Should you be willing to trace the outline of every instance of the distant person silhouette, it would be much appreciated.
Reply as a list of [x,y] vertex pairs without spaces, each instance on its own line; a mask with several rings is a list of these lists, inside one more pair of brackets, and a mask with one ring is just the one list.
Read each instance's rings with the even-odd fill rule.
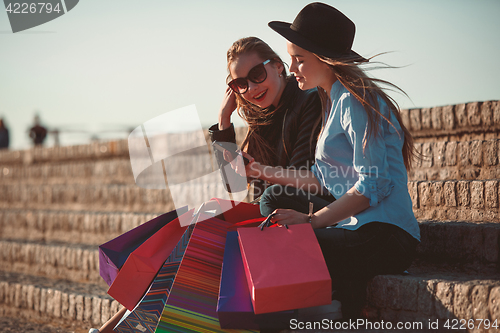
[[9,131],[4,122],[4,118],[0,118],[0,149],[8,149],[9,145]]
[[37,146],[42,145],[47,135],[47,129],[44,127],[40,125],[40,118],[37,114],[34,119],[35,124],[30,130],[29,135],[31,139],[32,139],[35,146]]

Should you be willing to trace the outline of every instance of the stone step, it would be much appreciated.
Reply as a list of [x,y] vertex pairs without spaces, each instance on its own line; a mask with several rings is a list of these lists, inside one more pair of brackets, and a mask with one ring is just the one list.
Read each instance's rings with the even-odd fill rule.
[[491,139],[489,140],[480,140],[456,142],[457,141],[447,141],[420,143],[415,144],[416,149],[423,155],[423,159],[416,161],[414,167],[409,174],[409,179],[414,180],[451,180],[455,179],[466,180],[471,180],[500,179],[500,139]]
[[[367,303],[365,314],[372,323],[388,322],[397,323],[421,322],[424,329],[428,329],[427,325],[438,320],[441,328],[448,319],[474,319],[477,327],[480,319],[496,320],[500,321],[500,274],[471,274],[451,271],[437,267],[422,266],[412,266],[409,270],[409,275],[381,275],[374,278],[368,284]],[[60,280],[47,279],[23,274],[0,272],[0,310],[5,314],[26,316],[31,319],[42,318],[49,320],[53,318],[80,322],[84,325],[97,327],[106,321],[122,307],[105,294],[106,289],[90,284],[81,284]],[[419,326],[412,326],[413,331],[423,331]],[[487,332],[487,330],[471,330],[471,332]]]
[[[488,223],[446,222],[426,221],[420,223],[422,241],[418,249],[418,260],[423,263],[444,264],[470,271],[483,272],[496,269],[500,271],[499,258],[500,224]],[[28,241],[20,239],[5,239],[0,240],[0,267],[5,271],[42,276],[57,279],[65,279],[77,282],[88,282],[105,285],[99,273],[98,245],[80,244],[74,242],[68,243],[56,242]]]
[[0,313],[7,316],[24,317],[31,321],[36,320],[49,322],[53,319],[68,321],[77,321],[86,327],[98,327],[108,320],[123,307],[107,294],[107,289],[100,285],[76,283],[72,281],[51,279],[37,276],[0,271]]
[[67,185],[61,184],[57,185],[5,184],[0,184],[0,207],[3,209],[23,209],[27,208],[32,209],[47,209],[48,206],[52,210],[104,211],[141,212],[158,213],[174,209],[169,191],[167,190],[142,189],[135,185],[102,185],[98,184],[90,185],[71,184]]
[[[492,179],[500,179],[500,139],[495,139],[458,142],[450,141],[419,143],[415,144],[416,150],[423,154],[423,159],[416,161],[413,169],[408,176],[412,180]],[[31,165],[5,165],[0,168],[0,182],[5,183],[54,184],[87,184],[91,183],[112,184],[135,184],[129,157],[89,161],[62,161],[39,163]],[[185,156],[169,161],[170,170],[180,170],[185,176],[207,174],[213,171],[212,167],[213,163],[211,156],[207,153]]]
[[[60,184],[52,185],[46,184],[42,185],[22,184],[0,184],[0,209],[45,209],[49,207],[53,210],[117,211],[132,212],[163,213],[175,209],[170,189],[146,189],[133,185],[82,184]],[[176,194],[175,202],[180,206],[198,207],[201,203],[214,197],[229,198],[223,186],[218,173],[214,173],[205,179],[195,179],[189,183],[179,185]]]
[[409,191],[413,204],[413,210],[417,219],[434,220],[456,220],[474,222],[500,222],[499,198],[500,180],[496,179],[494,180],[461,180],[439,181],[410,181],[408,184]]
[[[30,165],[8,165],[0,166],[0,182],[6,184],[19,183],[28,184],[35,184],[39,185],[48,184],[54,185],[59,184],[135,184],[134,176],[129,158],[113,159],[106,159],[95,161],[85,161],[49,162]],[[176,182],[189,180],[189,177],[194,178],[214,172],[216,170],[213,166],[212,155],[208,154],[201,154],[181,156],[168,160],[167,171],[167,180],[170,176],[175,177]]]
[[23,241],[42,241],[46,243],[59,242],[92,245],[99,245],[108,241],[124,233],[159,215],[157,214],[138,213],[100,212],[68,211],[13,209],[0,210],[0,239],[6,239]]
[[404,123],[418,142],[447,141],[457,141],[486,140],[495,138],[499,138],[500,128],[500,101],[486,101],[484,102],[477,102],[428,108],[420,108],[401,110],[402,119]]
[[37,163],[63,161],[88,160],[92,160],[121,157],[121,158],[129,156],[127,140],[116,140],[118,141],[98,142],[89,144],[69,146],[40,147],[24,150],[0,150],[0,159],[2,166],[7,165],[20,165],[24,164],[29,165]]
[[80,244],[54,243],[48,244],[40,242],[31,242],[0,240],[0,266],[4,272],[11,272],[41,276],[53,279],[65,279],[69,281],[85,283],[95,283],[105,287],[106,285],[104,281],[99,274],[99,256],[97,246],[82,245]]
[[478,223],[463,221],[420,221],[419,224],[421,236],[421,242],[417,249],[417,256],[420,261],[428,263],[461,265],[465,266],[469,269],[479,271],[486,269],[495,268],[500,271],[500,223]]
[[[174,209],[174,205],[169,190],[161,190],[143,189],[133,185],[79,185],[75,184],[63,185],[0,184],[0,208],[18,208],[42,209],[49,207],[54,210],[75,210],[139,212],[162,213]],[[499,179],[489,180],[413,181],[408,182],[409,192],[413,202],[413,208],[417,218],[429,220],[457,220],[485,222],[499,222]],[[219,180],[219,174],[213,173],[213,182],[207,181],[181,186],[182,193],[177,192],[176,202],[195,207],[198,202],[202,202],[214,197],[226,198],[227,194]]]
[[[450,141],[419,143],[415,144],[416,150],[423,154],[423,159],[416,161],[414,167],[409,174],[409,180],[447,180],[460,179],[464,180],[483,179],[500,179],[500,139],[495,139],[458,142]],[[1,183],[59,184],[87,184],[91,183],[112,184],[135,184],[130,161],[128,157],[91,161],[50,162],[30,165],[7,165],[1,168],[0,179]],[[175,164],[168,167],[172,170],[182,170],[185,176],[211,173],[213,162],[209,154],[203,155],[198,154],[182,157],[170,162]]]
[[[366,313],[371,320],[379,322],[386,321],[408,323],[421,322],[424,329],[431,331],[449,331],[443,328],[447,320],[451,327],[459,320],[474,321],[469,332],[498,332],[498,330],[479,327],[481,320],[490,320],[490,324],[496,320],[500,328],[500,273],[483,274],[458,272],[437,266],[422,266],[414,265],[408,270],[410,275],[383,275],[377,276],[371,280],[368,286],[368,298]],[[405,327],[409,331],[419,332],[423,328],[414,327]],[[439,330],[433,329],[428,324],[439,322]],[[461,322],[455,327],[461,327]]]
[[30,165],[5,165],[0,168],[0,182],[7,183],[52,184],[87,184],[91,183],[112,184],[135,184],[129,158],[114,159],[90,161],[49,162]]
[[[457,142],[458,141],[446,141],[419,143],[415,144],[417,151],[424,155],[422,159],[417,160],[409,174],[409,180],[451,180],[455,179],[472,180],[500,179],[500,139],[495,139]],[[38,163],[30,165],[4,164],[0,168],[0,183],[5,184],[49,184],[53,185],[60,184],[135,184],[130,161],[128,156],[121,158],[112,158],[97,160],[83,160],[61,161]],[[213,172],[214,161],[209,153],[183,156],[169,161],[168,169],[176,173],[177,181],[185,181],[191,174],[195,177]],[[221,181],[214,177],[215,181]]]
[[[97,246],[114,238],[157,216],[159,214],[106,212],[61,211],[45,210],[11,209],[0,210],[0,238],[5,239],[23,241],[42,241],[49,244],[54,242],[93,245]],[[469,252],[478,262],[498,262],[498,229],[500,224],[490,223],[426,221],[421,221],[420,226],[422,238],[422,243],[419,248],[422,255],[432,258],[440,258],[443,254],[447,254],[447,260],[461,260],[468,257]]]
[[[29,165],[48,162],[75,161],[93,161],[111,158],[118,158],[129,159],[128,139],[123,140],[117,140],[105,142],[96,142],[88,144],[69,146],[40,147],[24,150],[0,150],[0,166],[11,165]],[[193,139],[192,131],[185,133],[181,133],[167,134],[166,139],[169,143],[176,145],[180,142],[186,143]],[[246,127],[235,127],[236,142],[240,145],[247,131]],[[204,129],[205,140],[209,143],[208,130]]]

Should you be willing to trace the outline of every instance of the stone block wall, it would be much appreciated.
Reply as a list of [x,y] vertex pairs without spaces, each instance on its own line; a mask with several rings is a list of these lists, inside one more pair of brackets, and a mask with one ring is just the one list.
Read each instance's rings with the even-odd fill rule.
[[422,142],[427,141],[435,141],[439,138],[442,140],[453,141],[476,140],[485,140],[495,138],[499,138],[500,126],[500,101],[486,101],[484,102],[476,102],[427,108],[419,108],[402,110],[402,117],[403,121],[416,139]]

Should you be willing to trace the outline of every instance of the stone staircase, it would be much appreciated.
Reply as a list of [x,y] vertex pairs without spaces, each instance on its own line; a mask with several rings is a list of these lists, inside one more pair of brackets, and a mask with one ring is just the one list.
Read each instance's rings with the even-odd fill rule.
[[417,162],[409,177],[409,190],[413,203],[413,208],[420,225],[422,241],[418,249],[418,258],[409,270],[409,275],[388,275],[375,277],[368,286],[368,305],[366,311],[367,316],[374,321],[388,321],[405,323],[422,323],[422,329],[436,332],[436,322],[440,331],[496,332],[500,329],[485,325],[485,321],[500,323],[500,267],[499,263],[500,235],[500,211],[499,207],[500,187],[500,102],[489,101],[422,109],[403,110],[403,120],[415,137],[417,150],[423,154],[423,159]]
[[[0,152],[0,317],[14,317],[37,323],[51,323],[65,332],[87,332],[89,327],[98,327],[109,319],[121,306],[106,294],[107,286],[99,276],[97,246],[174,207],[169,190],[142,189],[135,185],[129,159],[126,140],[78,146]],[[403,110],[403,119],[415,136],[417,148],[425,157],[415,165],[410,175],[409,188],[415,214],[419,220],[422,237],[417,259],[407,275],[379,275],[369,283],[366,316],[375,326],[381,322],[422,323],[415,331],[435,330],[433,325],[437,322],[442,329],[446,322],[459,329],[465,319],[470,328],[461,331],[478,332],[495,332],[494,328],[486,329],[480,319],[500,322],[500,214],[499,210],[500,184],[500,101],[489,101],[422,109]],[[217,174],[213,178],[186,189],[185,200],[202,195],[220,196],[224,193]],[[210,158],[197,154],[178,161],[176,168],[200,173],[210,169]],[[245,129],[238,129],[237,138],[242,139]]]

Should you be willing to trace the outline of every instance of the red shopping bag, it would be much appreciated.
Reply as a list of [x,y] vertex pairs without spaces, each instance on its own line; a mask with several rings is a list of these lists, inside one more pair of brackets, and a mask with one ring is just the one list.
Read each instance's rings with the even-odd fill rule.
[[122,267],[107,293],[128,309],[132,311],[141,299],[151,284],[154,278],[181,238],[192,219],[194,210],[190,210],[163,227],[132,252]]
[[181,215],[187,212],[187,206],[181,208],[161,215],[121,235],[116,238],[105,243],[99,246],[99,268],[101,277],[105,280],[109,287],[116,277],[118,272],[125,262],[130,254],[149,238],[165,225]]
[[297,225],[290,225],[288,229],[283,227],[277,228],[266,228],[262,231],[258,228],[238,228],[238,234],[240,247],[249,289],[255,314],[275,312],[329,304],[331,303],[331,279],[318,242],[310,224],[299,224]]
[[237,231],[232,231],[227,233],[220,283],[217,311],[219,321],[221,328],[228,329],[285,329],[290,327],[290,320],[297,318],[297,311],[292,310],[279,312],[261,314],[255,315],[253,308],[251,298],[249,291],[240,249],[239,244]]
[[134,310],[125,314],[114,329],[115,332],[124,333],[136,332],[141,325],[144,328],[143,333],[154,333],[170,291],[178,270],[186,248],[195,225],[191,224],[187,229],[175,248],[165,262],[154,279],[152,284],[149,289]]
[[229,222],[234,223],[242,222],[248,220],[262,217],[260,213],[260,206],[257,204],[253,204],[249,203],[223,199],[218,198],[214,198],[210,201],[216,201],[218,205],[225,221]]

